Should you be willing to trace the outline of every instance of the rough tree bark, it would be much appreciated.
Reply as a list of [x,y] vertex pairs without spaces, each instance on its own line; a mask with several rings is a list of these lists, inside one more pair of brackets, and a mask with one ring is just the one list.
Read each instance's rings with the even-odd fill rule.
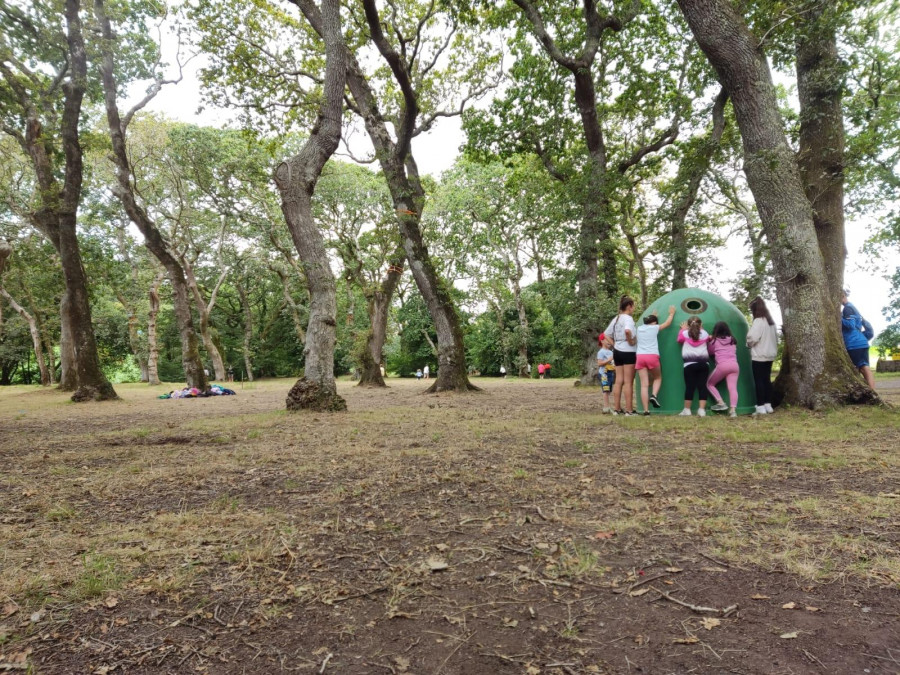
[[116,167],[116,182],[112,190],[122,204],[127,215],[144,236],[146,246],[167,271],[173,290],[173,303],[182,346],[182,362],[187,385],[202,390],[208,389],[208,384],[200,354],[190,306],[190,294],[184,271],[151,217],[138,203],[132,182],[133,173],[126,145],[126,129],[135,112],[148,103],[159,90],[158,86],[122,119],[118,108],[113,47],[115,40],[110,21],[106,13],[104,0],[95,0],[94,8],[103,36],[100,68],[109,133],[112,145],[111,157]]
[[779,390],[787,402],[813,408],[836,403],[874,401],[878,397],[857,377],[844,347],[838,319],[829,294],[825,266],[818,244],[810,203],[807,198],[796,159],[786,141],[770,72],[765,57],[743,19],[728,0],[677,0],[696,39],[732,100],[744,147],[744,168],[771,251],[778,300],[783,312],[786,356],[778,382]]
[[336,300],[335,279],[330,267],[324,241],[312,215],[312,195],[323,168],[338,146],[340,140],[347,53],[343,40],[338,0],[322,0],[320,31],[325,44],[326,60],[323,95],[316,122],[300,152],[277,167],[274,176],[282,201],[281,207],[306,276],[311,299],[304,354],[305,362],[304,376],[294,385],[287,398],[287,409],[292,410],[307,409],[325,411],[346,410],[346,402],[337,394],[334,376],[334,349],[336,338]]
[[157,319],[160,308],[159,288],[164,278],[164,273],[160,271],[157,275],[149,290],[148,338],[148,384],[152,386],[160,384],[158,371],[159,353],[157,334]]
[[382,387],[386,386],[381,371],[381,366],[383,359],[383,348],[386,340],[388,316],[392,298],[402,276],[404,259],[402,250],[392,257],[388,269],[380,283],[367,294],[367,306],[370,322],[370,326],[361,360],[361,372],[359,386]]
[[251,354],[251,343],[253,331],[252,312],[248,296],[243,283],[239,282],[236,285],[244,315],[244,334],[242,348],[246,375],[248,381],[254,382]]
[[795,51],[800,120],[798,164],[813,211],[813,218],[820,249],[823,257],[831,302],[836,314],[843,288],[846,251],[844,219],[844,157],[845,139],[842,105],[846,67],[838,54],[836,31],[829,9],[830,3],[822,2],[799,16]]
[[0,240],[0,296],[5,297],[13,310],[19,314],[28,325],[40,374],[41,384],[48,387],[51,383],[51,378],[45,361],[40,331],[35,318],[14,299],[2,285],[2,277],[7,259],[12,253],[12,246],[4,240]]

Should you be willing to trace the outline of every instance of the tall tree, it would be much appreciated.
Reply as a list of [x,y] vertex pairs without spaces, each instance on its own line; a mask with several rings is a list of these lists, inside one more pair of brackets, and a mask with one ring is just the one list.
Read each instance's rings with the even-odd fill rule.
[[131,220],[144,236],[147,247],[167,271],[172,288],[175,308],[182,348],[182,363],[187,386],[204,390],[209,386],[200,355],[190,304],[190,293],[183,267],[170,249],[168,243],[149,214],[139,203],[134,187],[134,173],[128,153],[126,142],[127,128],[136,113],[156,95],[164,83],[158,78],[148,91],[147,96],[136,104],[123,118],[119,113],[115,52],[117,41],[107,14],[104,0],[94,0],[94,12],[101,29],[102,39],[100,69],[109,134],[112,145],[111,157],[116,167],[116,182],[112,189]]
[[33,3],[28,10],[4,0],[0,5],[0,14],[6,48],[0,51],[0,115],[3,131],[14,138],[32,162],[36,180],[36,205],[29,215],[30,222],[53,244],[60,257],[66,289],[60,304],[63,370],[61,388],[74,391],[72,399],[76,401],[115,399],[117,394],[101,369],[92,323],[87,278],[80,254],[77,232],[77,217],[82,191],[84,166],[79,131],[82,106],[87,88],[87,55],[78,0],[65,0],[61,13],[57,5]]
[[336,318],[335,280],[328,259],[323,237],[313,218],[312,199],[316,184],[326,163],[340,143],[347,64],[347,53],[341,27],[339,0],[322,0],[321,10],[310,2],[310,10],[314,11],[320,23],[320,33],[325,45],[326,62],[321,104],[315,126],[298,154],[278,166],[275,171],[275,181],[282,198],[282,209],[303,267],[310,294],[309,321],[306,334],[304,376],[294,386],[288,396],[287,403],[289,409],[346,410],[346,402],[337,394],[334,376],[334,354]]
[[727,0],[677,0],[696,39],[732,100],[743,143],[745,171],[771,251],[779,303],[783,310],[785,342],[787,353],[779,380],[787,402],[814,408],[838,402],[875,400],[875,394],[856,378],[844,346],[832,299],[829,294],[825,265],[817,240],[812,211],[794,154],[786,140],[768,64],[756,38],[752,35],[743,18]]

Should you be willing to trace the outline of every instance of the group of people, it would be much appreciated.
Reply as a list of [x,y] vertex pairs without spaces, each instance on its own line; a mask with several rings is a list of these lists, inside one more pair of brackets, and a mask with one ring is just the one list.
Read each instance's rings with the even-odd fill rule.
[[[635,415],[633,400],[633,380],[636,372],[640,381],[640,394],[644,415],[650,415],[650,405],[660,408],[658,397],[662,382],[658,334],[672,325],[676,307],[670,305],[667,319],[660,324],[656,312],[651,308],[640,327],[636,326],[633,316],[635,303],[631,297],[623,296],[620,301],[618,314],[600,336],[601,347],[596,356],[604,399],[603,412],[615,415]],[[692,316],[680,326],[676,340],[681,346],[685,389],[682,416],[690,416],[695,392],[699,400],[698,416],[705,416],[708,397],[712,396],[715,401],[710,410],[726,412],[733,417],[737,416],[739,367],[737,355],[737,343],[727,322],[719,321],[714,325],[711,336],[704,328],[700,316]],[[753,322],[746,339],[750,349],[756,394],[756,414],[773,414],[771,375],[772,365],[777,353],[777,329],[763,299],[758,297],[749,304]],[[724,379],[729,398],[727,404],[716,387]],[[710,360],[715,363],[713,370],[709,370]]]
[[[415,375],[418,381],[423,379],[427,380],[430,379],[430,368],[427,364],[422,368],[417,369]],[[384,370],[382,365],[382,376],[384,376]]]

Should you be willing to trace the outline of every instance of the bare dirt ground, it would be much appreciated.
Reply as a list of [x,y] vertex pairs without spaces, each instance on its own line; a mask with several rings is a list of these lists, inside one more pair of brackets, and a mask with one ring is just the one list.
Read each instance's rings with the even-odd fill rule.
[[[74,405],[58,392],[24,388],[0,389],[0,669],[45,673],[404,673],[429,674],[718,673],[900,673],[900,415],[894,407],[823,412],[785,411],[756,419],[600,417],[598,392],[559,381],[480,380],[482,394],[424,396],[420,382],[391,380],[388,390],[363,390],[341,383],[351,411],[339,414],[289,414],[282,411],[290,381],[263,382],[232,397],[191,400],[156,400],[159,389],[119,385],[122,402]],[[900,406],[900,380],[878,379],[887,402]]]

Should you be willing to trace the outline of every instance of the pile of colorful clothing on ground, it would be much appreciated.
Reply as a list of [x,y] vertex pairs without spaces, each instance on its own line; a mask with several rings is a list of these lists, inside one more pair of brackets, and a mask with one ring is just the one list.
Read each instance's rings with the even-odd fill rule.
[[229,395],[236,395],[236,391],[217,385],[212,385],[205,391],[192,387],[185,388],[181,390],[174,390],[157,398],[161,399],[171,399],[190,398],[207,397]]

